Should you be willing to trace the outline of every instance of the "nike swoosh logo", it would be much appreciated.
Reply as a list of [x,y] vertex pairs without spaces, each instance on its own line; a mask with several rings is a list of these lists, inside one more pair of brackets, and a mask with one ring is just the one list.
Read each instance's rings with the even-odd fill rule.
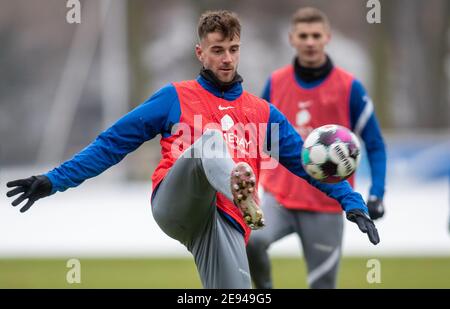
[[230,106],[224,106],[226,107],[219,105],[218,109],[222,111],[222,110],[226,110],[235,108],[236,107]]

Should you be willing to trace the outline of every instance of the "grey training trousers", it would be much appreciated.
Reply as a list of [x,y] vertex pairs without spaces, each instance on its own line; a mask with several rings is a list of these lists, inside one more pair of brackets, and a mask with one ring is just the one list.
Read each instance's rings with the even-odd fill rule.
[[247,250],[252,278],[256,288],[272,288],[271,267],[269,256],[267,252],[270,245],[276,241],[292,233],[297,233],[301,240],[304,255],[308,270],[308,283],[311,288],[335,288],[340,258],[343,233],[343,218],[342,214],[328,213],[322,213],[288,209],[279,204],[271,193],[265,192],[262,201],[262,209],[265,215],[266,225],[264,229],[252,232],[247,248]]
[[169,236],[179,241],[192,253],[204,288],[251,288],[251,281],[243,234],[235,227],[216,206],[216,193],[221,191],[228,199],[233,200],[230,187],[230,178],[232,170],[235,165],[229,154],[221,132],[217,130],[207,130],[194,144],[190,146],[174,164],[157,189],[152,200],[152,209],[155,220],[162,230]]

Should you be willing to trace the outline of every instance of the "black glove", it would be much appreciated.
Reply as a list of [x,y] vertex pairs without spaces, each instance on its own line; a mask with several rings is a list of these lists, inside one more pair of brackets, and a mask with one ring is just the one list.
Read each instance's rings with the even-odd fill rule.
[[383,217],[384,213],[385,213],[383,201],[382,199],[375,196],[370,196],[368,200],[368,201],[367,205],[370,217],[372,220],[376,220],[382,217]]
[[11,197],[23,192],[25,192],[12,202],[13,207],[18,205],[28,198],[27,202],[20,210],[22,213],[28,210],[33,204],[33,203],[39,199],[50,195],[52,190],[52,184],[50,180],[45,176],[42,175],[38,176],[33,176],[25,179],[21,179],[13,181],[7,182],[7,187],[16,187],[8,192],[6,196]]
[[356,209],[355,209],[348,211],[346,214],[347,219],[352,222],[355,222],[363,233],[367,233],[369,238],[370,242],[375,245],[379,243],[380,239],[379,238],[378,232],[373,222],[369,217],[369,216],[360,210]]

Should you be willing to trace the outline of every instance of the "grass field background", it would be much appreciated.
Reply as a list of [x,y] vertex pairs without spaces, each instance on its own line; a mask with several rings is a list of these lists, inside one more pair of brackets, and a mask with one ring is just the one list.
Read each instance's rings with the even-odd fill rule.
[[[0,288],[202,288],[193,261],[185,258],[153,258],[149,259],[80,259],[81,267],[81,284],[67,284],[66,275],[69,270],[66,266],[67,259],[0,259]],[[429,257],[403,258],[380,258],[381,268],[381,283],[369,284],[366,279],[369,269],[366,265],[368,258],[352,258],[343,258],[340,270],[338,284],[338,288],[450,288],[450,257],[434,258]],[[277,258],[272,261],[275,288],[307,288],[304,260],[296,258]]]

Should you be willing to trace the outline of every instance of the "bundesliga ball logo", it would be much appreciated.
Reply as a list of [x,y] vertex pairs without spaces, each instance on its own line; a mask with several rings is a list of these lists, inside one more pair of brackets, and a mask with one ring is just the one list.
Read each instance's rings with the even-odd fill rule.
[[355,172],[360,160],[360,144],[358,139],[351,131],[344,127],[337,125],[326,125],[315,129],[310,133],[304,142],[302,153],[302,164],[306,172],[315,179],[325,183],[337,183],[350,177]]

